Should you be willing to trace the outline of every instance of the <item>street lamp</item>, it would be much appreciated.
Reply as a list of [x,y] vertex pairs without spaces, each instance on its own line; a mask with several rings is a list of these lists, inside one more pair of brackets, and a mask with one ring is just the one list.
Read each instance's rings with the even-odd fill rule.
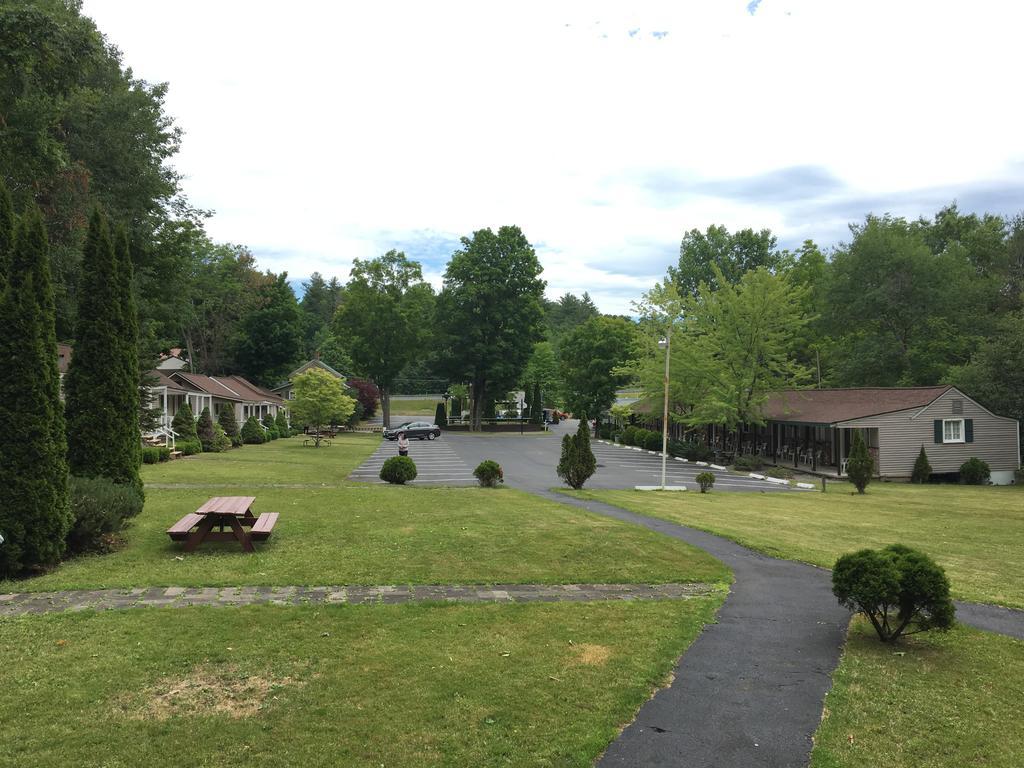
[[669,390],[669,370],[670,352],[671,324],[669,324],[665,338],[658,343],[659,348],[664,349],[665,353],[664,389],[663,404],[663,431],[661,482],[661,490],[665,491],[666,485],[667,449],[668,433],[668,412]]

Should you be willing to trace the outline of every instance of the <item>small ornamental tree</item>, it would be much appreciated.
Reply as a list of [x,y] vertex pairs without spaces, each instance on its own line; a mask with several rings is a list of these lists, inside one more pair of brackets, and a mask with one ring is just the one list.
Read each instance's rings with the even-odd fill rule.
[[932,469],[929,463],[925,449],[922,443],[920,451],[913,468],[911,479],[912,482],[920,484],[929,482]]
[[709,471],[704,471],[696,475],[695,479],[699,485],[701,493],[707,493],[713,486],[716,479],[714,474]]
[[442,402],[437,404],[435,411],[435,424],[442,428],[447,426],[447,417],[445,409],[445,404]]
[[356,391],[356,398],[363,408],[363,412],[364,418],[372,418],[376,413],[379,401],[379,390],[376,385],[369,381],[363,379],[353,378],[347,383],[351,388]]
[[582,488],[584,484],[596,471],[596,459],[591,449],[589,424],[584,414],[581,414],[578,428],[576,434],[563,436],[561,457],[557,469],[557,473],[571,488],[578,490]]
[[204,452],[212,452],[214,449],[214,444],[216,437],[216,433],[214,429],[214,424],[208,407],[204,407],[200,415],[196,425],[196,433]]
[[867,616],[882,641],[892,643],[902,636],[932,629],[947,630],[953,626],[955,611],[949,592],[949,583],[942,568],[925,554],[896,543],[880,550],[866,549],[840,557],[833,570],[833,592],[842,605]]
[[861,436],[857,429],[854,433],[853,444],[847,466],[847,474],[859,493],[863,494],[872,477],[874,467],[874,463]]
[[219,424],[231,441],[232,446],[237,447],[243,445],[241,437],[239,426],[235,417],[234,407],[227,403],[221,405],[219,412]]
[[240,432],[242,440],[246,444],[261,444],[266,442],[266,436],[264,431],[254,416],[250,416],[244,423]]
[[280,437],[287,437],[291,436],[291,431],[285,411],[283,408],[279,408],[275,420],[275,425]]
[[345,423],[354,410],[356,401],[345,394],[344,382],[320,368],[311,368],[292,379],[292,384],[294,397],[290,405],[294,419],[312,428],[312,437],[315,446],[319,447],[323,428],[332,423]]
[[177,411],[172,421],[172,430],[177,433],[177,440],[198,440],[196,424],[192,411],[187,401]]

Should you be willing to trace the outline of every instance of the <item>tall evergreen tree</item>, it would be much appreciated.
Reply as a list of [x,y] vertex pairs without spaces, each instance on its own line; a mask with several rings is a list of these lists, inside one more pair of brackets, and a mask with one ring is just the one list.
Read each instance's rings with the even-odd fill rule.
[[140,386],[139,335],[138,313],[133,288],[134,272],[127,231],[119,225],[114,240],[116,270],[115,274],[116,302],[120,311],[118,315],[118,341],[116,347],[125,385],[116,393],[121,399],[119,426],[124,436],[116,448],[123,453],[122,460],[130,482],[141,490],[142,483],[138,473],[141,463],[141,447],[139,421],[142,406]]
[[11,197],[7,188],[0,179],[0,293],[5,288],[11,264],[14,235],[14,211]]
[[239,426],[235,414],[234,409],[229,403],[223,403],[219,409],[218,422],[224,430],[226,435],[231,439],[233,446],[238,447],[242,445]]
[[204,452],[209,452],[214,450],[214,445],[216,438],[216,433],[211,413],[209,407],[204,407],[197,421],[196,429],[198,437]]
[[138,474],[139,458],[137,361],[134,368],[127,358],[137,359],[136,346],[125,344],[125,309],[121,303],[124,283],[106,219],[97,209],[91,217],[87,239],[83,254],[83,283],[76,327],[75,351],[66,379],[66,410],[68,422],[68,457],[71,473],[82,477],[104,477],[115,482],[141,487]]
[[177,433],[179,440],[198,440],[196,421],[190,405],[186,402],[179,407],[172,421],[172,430]]
[[530,404],[530,422],[536,424],[543,424],[543,405],[540,381],[534,383]]
[[[56,563],[63,552],[65,537],[71,525],[63,422],[59,392],[54,320],[55,315],[46,235],[40,212],[32,207],[17,226],[12,249],[7,249],[7,281],[0,299],[0,359],[5,363],[5,380],[0,397],[0,421],[5,427],[0,433],[0,531],[6,540],[0,548],[0,576],[12,575],[33,567]],[[10,233],[0,224],[0,239]]]

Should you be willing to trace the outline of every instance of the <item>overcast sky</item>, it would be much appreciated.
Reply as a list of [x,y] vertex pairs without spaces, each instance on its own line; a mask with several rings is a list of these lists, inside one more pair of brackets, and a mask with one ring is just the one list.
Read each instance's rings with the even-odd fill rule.
[[370,258],[397,247],[419,262],[436,285],[459,238],[481,228],[517,224],[538,250],[550,296],[588,291],[603,311],[622,312],[676,260],[683,232],[715,225],[772,229],[785,246],[810,238],[827,248],[847,238],[847,224],[870,212],[928,216],[955,198],[963,209],[1011,214],[1024,209],[1024,143],[1021,138],[1020,43],[1024,4],[1003,0],[944,1],[704,0],[661,2],[330,2],[221,0],[84,0],[84,10],[121,50],[138,78],[171,83],[166,108],[186,134],[176,162],[192,204],[217,212],[207,225],[213,238],[249,245],[262,266],[301,279],[316,271],[345,280],[353,257]]

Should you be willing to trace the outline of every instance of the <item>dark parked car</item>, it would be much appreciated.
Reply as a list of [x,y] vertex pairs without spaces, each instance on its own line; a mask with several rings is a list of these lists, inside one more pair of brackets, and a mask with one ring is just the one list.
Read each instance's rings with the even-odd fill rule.
[[441,432],[440,428],[435,424],[424,422],[408,422],[398,426],[384,430],[383,437],[388,440],[397,440],[399,433],[405,432],[408,438],[414,438],[432,440],[440,436]]

